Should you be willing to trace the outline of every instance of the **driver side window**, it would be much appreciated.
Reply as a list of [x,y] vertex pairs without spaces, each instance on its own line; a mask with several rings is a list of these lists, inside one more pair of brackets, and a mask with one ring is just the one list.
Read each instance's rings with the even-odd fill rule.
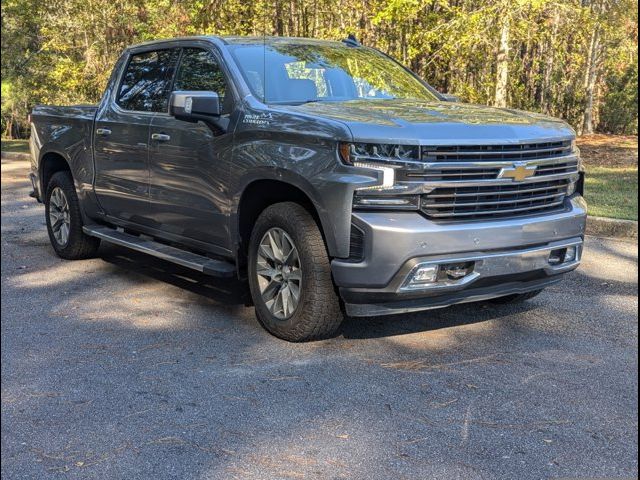
[[212,91],[217,93],[220,98],[220,102],[223,107],[223,113],[229,113],[230,107],[226,94],[227,84],[225,77],[213,53],[207,50],[196,48],[184,48],[183,53],[174,83],[173,90],[198,91]]
[[178,59],[179,50],[173,49],[150,51],[132,55],[123,76],[116,103],[125,110],[151,112],[163,112],[167,110],[172,76]]

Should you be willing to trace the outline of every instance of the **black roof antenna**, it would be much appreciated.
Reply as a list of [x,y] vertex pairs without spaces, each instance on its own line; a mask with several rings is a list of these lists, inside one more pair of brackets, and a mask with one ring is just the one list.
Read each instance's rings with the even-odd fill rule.
[[362,45],[361,44],[357,39],[353,33],[350,33],[346,39],[342,40],[342,42],[348,46],[354,47],[358,47]]

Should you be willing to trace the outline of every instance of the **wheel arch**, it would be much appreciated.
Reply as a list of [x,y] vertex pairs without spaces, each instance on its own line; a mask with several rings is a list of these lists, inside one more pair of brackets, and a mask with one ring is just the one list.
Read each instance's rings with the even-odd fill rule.
[[287,180],[270,178],[262,178],[249,181],[238,197],[235,219],[232,224],[232,232],[239,270],[243,270],[246,265],[249,239],[256,220],[265,209],[274,204],[289,201],[297,203],[304,207],[312,216],[318,225],[325,241],[330,257],[332,253],[333,241],[328,225],[331,224],[324,218],[322,207],[313,197],[304,186]]
[[75,183],[74,176],[68,159],[60,153],[55,151],[49,151],[43,154],[42,153],[39,163],[39,180],[41,184],[41,189],[43,197],[45,197],[47,188],[51,177],[56,173],[60,171],[68,171]]

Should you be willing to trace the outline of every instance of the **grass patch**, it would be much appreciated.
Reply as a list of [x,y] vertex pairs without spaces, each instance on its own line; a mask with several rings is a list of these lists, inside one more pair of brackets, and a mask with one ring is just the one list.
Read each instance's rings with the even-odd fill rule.
[[585,197],[589,205],[588,211],[590,215],[631,220],[638,220],[638,167],[603,167],[587,166],[587,172],[585,190]]
[[28,140],[8,140],[2,139],[0,148],[2,152],[22,153],[29,153],[29,147]]

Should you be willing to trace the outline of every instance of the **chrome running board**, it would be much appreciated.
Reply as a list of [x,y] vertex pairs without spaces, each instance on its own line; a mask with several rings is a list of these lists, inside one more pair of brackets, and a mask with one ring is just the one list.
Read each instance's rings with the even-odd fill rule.
[[234,264],[220,260],[213,259],[191,252],[170,246],[144,238],[122,232],[115,229],[103,226],[84,226],[83,230],[85,234],[98,238],[107,242],[122,246],[143,253],[216,277],[230,277],[234,276],[236,272],[236,268]]

